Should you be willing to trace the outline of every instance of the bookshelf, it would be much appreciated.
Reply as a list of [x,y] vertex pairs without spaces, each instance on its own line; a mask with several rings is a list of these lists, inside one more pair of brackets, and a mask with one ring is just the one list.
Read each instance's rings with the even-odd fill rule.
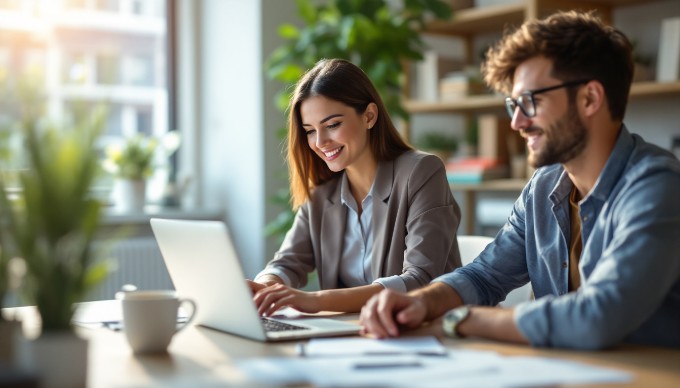
[[[408,99],[404,101],[404,105],[407,111],[412,114],[427,113],[474,113],[497,112],[504,114],[504,97],[497,95],[479,95],[453,101],[443,101],[429,102]],[[653,97],[660,97],[666,95],[680,95],[680,81],[668,82],[661,83],[652,81],[635,82],[631,88],[630,97],[634,100]]]
[[[527,19],[543,17],[561,9],[576,9],[587,10],[594,9],[605,22],[612,24],[614,10],[620,7],[661,3],[665,0],[511,0],[503,4],[474,7],[455,11],[451,19],[446,21],[432,21],[425,29],[424,34],[457,37],[463,41],[463,60],[469,65],[478,65],[475,52],[475,41],[480,36],[494,34],[500,35],[504,30],[515,28]],[[403,102],[404,107],[411,115],[428,114],[454,114],[462,116],[465,122],[469,123],[482,114],[505,115],[504,96],[489,94],[484,95],[474,95],[454,100],[438,101],[422,101],[407,97]],[[452,185],[452,190],[460,192],[465,200],[462,206],[464,219],[463,224],[466,233],[474,233],[476,194],[480,192],[520,192],[526,183],[526,179],[506,179],[496,181],[489,181],[478,184]],[[680,81],[665,82],[646,81],[633,83],[630,94],[631,102],[653,99],[669,99],[680,98]],[[412,132],[408,124],[402,128],[402,133],[410,140]]]

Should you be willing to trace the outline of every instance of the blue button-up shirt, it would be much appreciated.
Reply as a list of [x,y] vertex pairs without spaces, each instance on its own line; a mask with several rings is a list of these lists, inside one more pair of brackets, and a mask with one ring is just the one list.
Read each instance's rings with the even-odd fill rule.
[[374,279],[371,270],[371,261],[374,246],[373,241],[373,185],[362,202],[363,213],[358,216],[358,207],[354,198],[351,193],[347,174],[343,174],[341,185],[341,202],[348,207],[342,256],[339,267],[339,276],[343,285],[347,287],[355,287],[377,283],[387,288],[403,292],[407,291],[406,284],[400,276],[396,275]]
[[514,320],[519,330],[532,345],[594,349],[610,346],[621,341],[663,346],[680,347],[680,163],[669,152],[646,142],[623,127],[612,152],[593,189],[580,203],[583,249],[579,265],[581,285],[577,291],[568,293],[570,224],[569,197],[573,184],[560,164],[538,169],[519,197],[507,222],[493,241],[473,263],[436,279],[455,288],[466,304],[495,305],[504,299],[508,292],[530,281],[537,300],[516,305]]

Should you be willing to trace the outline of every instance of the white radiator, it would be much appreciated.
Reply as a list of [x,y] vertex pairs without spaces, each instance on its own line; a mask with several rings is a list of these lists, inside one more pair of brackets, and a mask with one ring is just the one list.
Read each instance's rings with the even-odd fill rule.
[[106,279],[89,294],[86,300],[96,300],[113,299],[116,293],[124,284],[133,284],[139,289],[149,290],[154,289],[174,289],[173,285],[157,244],[153,237],[128,238],[114,244],[110,252],[107,256],[111,258],[114,265],[113,269]]

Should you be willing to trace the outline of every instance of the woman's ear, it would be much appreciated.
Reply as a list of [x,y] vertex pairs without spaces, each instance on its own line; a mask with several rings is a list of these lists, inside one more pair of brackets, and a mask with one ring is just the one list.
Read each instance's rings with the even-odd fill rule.
[[367,126],[368,127],[365,128],[370,129],[374,126],[377,121],[378,115],[378,109],[376,104],[372,102],[367,105],[367,106],[364,112],[363,116]]

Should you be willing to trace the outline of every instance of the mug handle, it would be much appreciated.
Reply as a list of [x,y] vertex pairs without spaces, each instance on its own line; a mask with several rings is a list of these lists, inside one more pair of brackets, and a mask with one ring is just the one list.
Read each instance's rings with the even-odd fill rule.
[[191,314],[188,316],[187,321],[177,327],[176,332],[178,332],[188,326],[191,322],[195,316],[197,307],[195,302],[191,299],[188,299],[184,298],[179,300],[179,307],[180,307],[185,304],[187,304],[191,305]]

